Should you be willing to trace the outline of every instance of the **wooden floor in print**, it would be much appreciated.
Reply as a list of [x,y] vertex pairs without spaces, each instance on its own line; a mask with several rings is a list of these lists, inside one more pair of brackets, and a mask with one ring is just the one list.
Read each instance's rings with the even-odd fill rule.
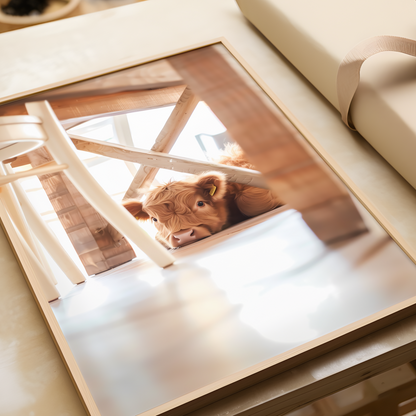
[[178,261],[167,269],[160,269],[145,259],[139,259],[91,278],[51,305],[92,394],[103,416],[117,415],[129,416],[138,414],[229,376],[416,295],[416,266],[384,232],[376,227],[367,233],[326,246],[313,233],[296,210],[280,208],[173,252]]

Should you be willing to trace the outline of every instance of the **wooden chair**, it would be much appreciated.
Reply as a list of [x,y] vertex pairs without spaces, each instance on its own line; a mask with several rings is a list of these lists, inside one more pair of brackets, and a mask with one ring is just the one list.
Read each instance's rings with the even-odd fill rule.
[[[160,267],[166,267],[174,262],[174,257],[155,241],[138,225],[136,220],[123,208],[113,200],[96,182],[74,152],[74,146],[59,122],[47,101],[27,103],[26,106],[29,116],[14,116],[0,117],[0,160],[5,160],[22,154],[45,145],[55,161],[27,171],[15,173],[3,170],[3,174],[0,178],[0,186],[7,190],[2,193],[3,197],[7,194],[10,198],[4,198],[9,201],[7,205],[8,211],[15,223],[17,217],[16,213],[16,197],[14,203],[10,186],[4,186],[21,178],[36,175],[41,175],[65,170],[66,175],[90,204],[121,233],[131,240]],[[49,292],[48,298],[55,296],[54,291],[50,289],[51,279],[44,273],[44,286]],[[27,243],[32,252],[36,251],[35,244]],[[21,200],[22,196],[18,186],[14,185]],[[24,228],[24,224],[17,228],[21,235]],[[28,242],[31,238],[22,235],[24,242]],[[58,264],[62,265],[61,258],[62,253],[58,255],[59,259]],[[26,210],[26,217],[30,216],[30,210]],[[40,236],[44,231],[36,233]],[[38,227],[40,221],[35,221]],[[30,222],[34,224],[32,216]]]

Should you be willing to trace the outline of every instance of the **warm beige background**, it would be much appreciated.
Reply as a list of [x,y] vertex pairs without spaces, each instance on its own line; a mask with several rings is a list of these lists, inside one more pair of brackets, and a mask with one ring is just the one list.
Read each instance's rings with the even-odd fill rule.
[[[81,0],[80,4],[70,13],[63,18],[68,18],[105,10],[111,8],[118,7],[146,0]],[[26,27],[21,25],[14,25],[2,23],[0,21],[0,33],[17,30]],[[6,4],[11,0],[0,0],[0,4]]]
[[[226,37],[237,50],[317,141],[317,146],[324,150],[355,186],[394,228],[410,250],[416,250],[415,191],[358,135],[343,125],[337,112],[243,17],[234,0],[153,0],[151,1],[7,33],[0,35],[0,101],[5,101],[28,90],[41,89],[71,78],[79,79],[97,71],[108,71],[153,55],[166,53],[174,48],[183,47],[222,36]],[[8,408],[0,402],[0,416],[35,416],[39,415],[78,416],[83,412],[68,377],[26,286],[13,261],[6,243],[3,239],[0,254],[1,263],[0,286],[1,313],[0,311],[2,353],[0,380],[2,393],[0,400],[7,401]],[[19,317],[22,324],[15,325],[14,316]]]

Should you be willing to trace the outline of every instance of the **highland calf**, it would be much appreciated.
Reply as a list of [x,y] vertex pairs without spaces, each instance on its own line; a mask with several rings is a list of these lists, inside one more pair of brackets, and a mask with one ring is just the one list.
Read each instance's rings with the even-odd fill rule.
[[[167,248],[174,248],[188,244],[209,236],[246,219],[253,217],[271,210],[283,204],[271,191],[240,184],[228,182],[225,175],[219,172],[208,172],[184,180],[171,182],[157,187],[147,192],[144,201],[130,200],[123,203],[124,207],[138,220],[152,220],[158,232],[155,238]],[[245,158],[241,149],[236,145],[229,145],[226,150],[226,154],[219,159],[218,163],[251,169],[255,168]]]

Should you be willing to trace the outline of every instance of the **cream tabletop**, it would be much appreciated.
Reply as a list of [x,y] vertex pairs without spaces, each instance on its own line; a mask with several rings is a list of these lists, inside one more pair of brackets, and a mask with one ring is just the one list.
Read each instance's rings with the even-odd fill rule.
[[0,415],[5,416],[39,415],[48,416],[65,415],[82,416],[86,414],[68,374],[29,289],[21,270],[2,228],[0,229],[0,349],[2,358],[0,362]]
[[[118,7],[146,0],[81,0],[79,4],[68,14],[62,18],[67,18],[87,14],[92,13],[104,10],[111,8]],[[6,23],[0,22],[0,33],[3,33],[16,30],[26,27],[28,25],[23,25]],[[7,4],[10,0],[1,0],[0,4]]]

